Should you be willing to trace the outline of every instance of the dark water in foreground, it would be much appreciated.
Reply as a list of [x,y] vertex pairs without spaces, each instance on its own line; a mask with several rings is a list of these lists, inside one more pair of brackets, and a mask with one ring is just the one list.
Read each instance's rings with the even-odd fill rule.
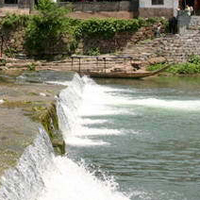
[[[83,97],[81,116],[83,120],[82,126],[87,128],[87,134],[84,134],[81,141],[69,137],[69,155],[76,160],[84,159],[91,170],[96,169],[96,176],[102,179],[102,172],[114,177],[119,186],[121,191],[130,194],[133,200],[200,200],[200,129],[200,78],[172,78],[158,77],[144,80],[96,80],[98,85],[93,84],[91,87],[86,88]],[[89,141],[84,140],[86,137]],[[79,140],[81,137],[79,133]]]

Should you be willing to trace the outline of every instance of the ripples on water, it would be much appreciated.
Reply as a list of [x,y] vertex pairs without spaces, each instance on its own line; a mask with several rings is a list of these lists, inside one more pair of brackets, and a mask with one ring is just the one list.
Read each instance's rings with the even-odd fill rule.
[[[51,164],[47,171],[42,171],[41,176],[42,184],[45,186],[42,194],[38,200],[136,200],[200,200],[200,194],[199,190],[200,182],[200,137],[199,132],[200,110],[200,80],[193,78],[155,78],[137,81],[135,80],[97,80],[97,84],[86,77],[81,78],[76,75],[72,81],[66,82],[64,74],[60,80],[50,73],[50,77],[55,79],[47,78],[44,80],[50,84],[57,84],[68,85],[67,89],[63,90],[57,98],[57,107],[60,126],[67,144],[67,148],[68,154],[64,157],[58,157],[52,156],[49,161]],[[31,81],[33,77],[25,76]],[[25,75],[18,79],[24,80]]]
[[78,139],[77,141],[70,140],[66,140],[70,146],[69,151],[72,158],[76,160],[83,158],[85,162],[100,166],[101,170],[114,177],[119,186],[121,191],[131,195],[131,199],[141,200],[145,199],[156,200],[200,200],[199,186],[200,180],[200,139],[199,132],[200,110],[200,86],[196,84],[195,80],[174,79],[153,80],[145,82],[137,81],[129,81],[129,84],[124,84],[108,82],[101,81],[100,86],[91,81],[87,82],[84,88],[77,116],[80,121],[80,126],[73,134],[68,137]]

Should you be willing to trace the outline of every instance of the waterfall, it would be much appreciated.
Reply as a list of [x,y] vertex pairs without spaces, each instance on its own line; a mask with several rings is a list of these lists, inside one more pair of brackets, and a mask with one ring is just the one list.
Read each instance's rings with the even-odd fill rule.
[[27,147],[19,160],[17,166],[11,169],[7,170],[1,180],[0,196],[0,200],[35,200],[42,190],[44,186],[44,183],[42,178],[42,174],[47,170],[47,166],[50,167],[52,162],[53,154],[53,148],[49,138],[46,132],[41,128],[39,128],[39,133],[33,143],[33,144]]
[[91,140],[86,136],[96,135],[100,135],[119,134],[119,130],[105,129],[89,129],[83,125],[87,124],[98,123],[102,123],[106,121],[102,120],[88,120],[87,116],[103,115],[107,115],[112,114],[118,112],[112,108],[112,110],[106,103],[113,103],[115,98],[105,92],[106,88],[104,88],[98,85],[91,79],[85,76],[81,78],[76,73],[69,86],[60,93],[57,104],[57,108],[59,121],[59,126],[62,131],[65,140],[68,145],[82,146],[93,145],[109,145],[109,143],[99,140]]
[[[87,169],[86,165],[82,162],[76,162],[70,158],[67,155],[63,157],[58,156],[53,159],[54,164],[54,168],[50,169],[43,177],[45,188],[42,194],[38,200],[108,200],[129,200],[129,197],[125,194],[119,192],[119,188],[117,183],[111,178],[106,177],[102,171],[103,180],[98,179],[95,175],[95,171],[93,172]],[[57,99],[57,110],[59,121],[59,125],[65,138],[67,144],[81,144],[85,146],[90,145],[105,145],[104,141],[92,141],[86,137],[88,129],[82,126],[82,109],[85,104],[83,104],[85,96],[88,90],[90,94],[93,93],[99,89],[97,85],[90,79],[86,77],[80,77],[76,73],[73,79],[67,88],[62,91]],[[91,99],[90,103],[95,100],[95,99]],[[82,134],[85,137],[81,137]]]
[[[95,172],[89,171],[84,163],[85,162],[77,163],[67,156],[55,156],[54,154],[52,145],[46,132],[40,127],[39,132],[33,144],[26,148],[16,167],[7,171],[5,175],[2,178],[2,185],[0,189],[0,200],[81,200],[127,200],[131,199],[127,195],[120,192],[118,185],[113,179],[102,174],[104,176],[103,180],[99,179],[95,176]],[[68,143],[76,143],[87,145],[107,145],[107,143],[100,141],[93,141],[85,137],[89,134],[87,128],[82,126],[82,120],[81,116],[84,109],[83,99],[88,97],[86,88],[95,93],[95,90],[100,89],[92,80],[85,77],[81,78],[76,73],[73,79],[67,88],[63,90],[57,98],[57,112],[59,120],[59,125],[67,144]],[[110,132],[107,130],[103,130],[108,134],[118,134],[114,130]],[[99,90],[100,93],[96,94],[101,96],[103,100],[103,93]],[[109,112],[106,108],[104,111]],[[84,135],[84,139],[80,136]],[[101,109],[99,106],[97,109]]]

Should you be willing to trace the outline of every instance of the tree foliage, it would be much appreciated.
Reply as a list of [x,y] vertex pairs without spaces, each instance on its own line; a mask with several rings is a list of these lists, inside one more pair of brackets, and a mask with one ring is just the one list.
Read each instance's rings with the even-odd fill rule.
[[59,7],[58,4],[55,3],[50,0],[40,0],[38,5],[36,8],[39,14],[33,15],[32,19],[29,24],[26,33],[26,45],[28,50],[30,54],[45,53],[49,48],[53,48],[58,43],[62,40],[62,35],[68,31],[69,23],[66,19],[66,15],[70,10],[63,7]]

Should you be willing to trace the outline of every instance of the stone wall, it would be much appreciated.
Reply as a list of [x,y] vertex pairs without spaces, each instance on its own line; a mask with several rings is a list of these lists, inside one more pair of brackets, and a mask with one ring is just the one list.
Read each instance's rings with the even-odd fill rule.
[[101,17],[99,18],[111,17],[127,19],[130,19],[138,16],[138,12],[139,2],[138,0],[126,1],[109,1],[95,2],[97,1],[91,2],[86,2],[88,1],[82,2],[75,2],[71,4],[70,3],[62,2],[58,3],[63,6],[71,6],[73,11],[70,15],[71,16],[77,18],[83,19],[93,17]]
[[200,55],[200,31],[198,30],[188,30],[187,33],[181,35],[179,34],[174,34],[176,35],[171,34],[151,40],[143,41],[137,44],[138,45],[133,45],[129,42],[123,51],[123,54],[127,54],[131,56],[136,60],[148,61],[148,60],[152,58],[163,57],[169,62],[174,63],[186,62],[190,55]]
[[[132,45],[136,44],[141,41],[154,38],[155,34],[155,30],[157,29],[158,24],[148,27],[143,27],[134,33],[124,32],[126,33],[119,33],[117,34],[113,37],[109,39],[95,38],[86,38],[80,41],[79,43],[79,47],[76,51],[76,53],[86,54],[93,49],[97,49],[102,53],[114,53],[120,51],[126,46],[128,42],[132,42]],[[26,50],[24,44],[25,32],[23,27],[18,27],[17,30],[5,30],[3,39],[3,53],[11,57],[21,53],[26,54]],[[48,48],[48,44],[46,44],[47,50],[48,51],[42,53],[45,55],[52,55],[65,54],[70,55],[69,49],[70,42],[68,41],[72,41],[72,38],[68,37],[61,39],[59,44],[57,43],[55,47]],[[75,52],[70,52],[73,53]]]
[[183,34],[187,33],[187,30],[190,29],[195,30],[199,30],[200,28],[200,16],[188,16],[184,11],[180,11],[178,17],[178,26],[179,34]]
[[85,12],[75,11],[77,12],[73,12],[69,14],[69,16],[75,18],[80,19],[97,18],[107,18],[111,17],[112,18],[127,19],[131,19],[138,16],[138,12],[122,11],[113,12],[115,11],[110,12],[106,11],[96,12]]
[[[140,28],[137,32],[133,33],[126,32],[124,33],[119,33],[117,34],[113,37],[109,39],[95,38],[87,38],[83,39],[79,46],[79,48],[77,51],[78,53],[87,54],[93,49],[97,49],[102,53],[114,53],[122,51],[127,44],[130,43],[132,44],[130,45],[135,45],[141,41],[148,40],[146,39],[151,39],[155,37],[155,31],[157,28],[158,24],[156,24],[153,26]],[[165,31],[164,29],[165,28],[161,29],[161,33]]]
[[[129,1],[125,0],[126,1],[109,1],[95,2],[97,1],[91,2],[86,1],[82,2],[75,2],[71,3],[65,2],[60,2],[58,3],[62,6],[68,6],[72,7],[73,13],[71,13],[72,18],[73,17],[79,18],[98,17],[114,17],[119,18],[130,19],[138,16],[138,12],[139,0],[133,0]],[[5,15],[7,12],[12,13],[18,13],[27,14],[34,9],[34,0],[18,0],[18,4],[10,4],[8,5],[4,4],[4,0],[0,0],[0,15]]]
[[58,3],[63,6],[71,6],[73,11],[90,12],[96,12],[105,11],[109,12],[124,11],[137,11],[138,9],[138,0],[127,1],[127,0],[125,1],[102,1],[98,2],[94,1],[88,2],[87,1],[81,2],[76,2],[70,3],[62,2]]
[[164,17],[169,18],[173,17],[173,9],[171,8],[139,8],[139,16],[142,17],[146,18],[151,17]]

